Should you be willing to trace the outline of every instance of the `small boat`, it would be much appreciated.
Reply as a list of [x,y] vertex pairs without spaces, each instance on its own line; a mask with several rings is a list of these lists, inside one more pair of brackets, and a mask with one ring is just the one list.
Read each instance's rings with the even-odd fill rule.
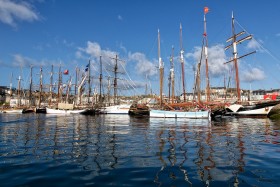
[[46,113],[49,114],[82,114],[88,111],[86,110],[88,109],[79,109],[81,110],[77,109],[79,110],[72,109],[74,110],[59,109],[53,109],[46,107]]
[[132,104],[129,110],[129,115],[134,116],[149,116],[150,111],[148,106],[144,105],[137,104],[133,104],[133,106]]
[[250,105],[248,105],[234,104],[227,107],[226,106],[226,111],[224,115],[227,116],[246,117],[267,117],[269,113],[273,107],[280,103],[280,101],[270,101],[268,102],[258,103]]
[[203,110],[197,111],[190,111],[172,110],[156,110],[152,109],[151,111],[150,109],[150,117],[161,118],[181,118],[198,119],[211,119],[210,114],[211,113],[207,110],[201,111]]
[[129,110],[131,106],[131,104],[123,104],[119,105],[115,105],[101,108],[100,110],[100,114],[128,114],[129,112]]
[[0,113],[5,113],[14,114],[18,114],[23,113],[23,109],[5,109],[0,111],[2,112]]

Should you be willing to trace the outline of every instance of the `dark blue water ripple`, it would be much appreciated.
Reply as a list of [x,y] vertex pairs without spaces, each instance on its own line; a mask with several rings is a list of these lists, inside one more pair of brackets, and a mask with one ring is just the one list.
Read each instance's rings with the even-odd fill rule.
[[120,116],[111,115],[89,116],[72,115],[65,116],[26,114],[22,115],[0,114],[0,174],[1,186],[113,186],[280,186],[279,162],[280,154],[279,140],[280,122],[264,119],[229,119],[213,122],[205,120],[161,119],[135,118],[124,115]]

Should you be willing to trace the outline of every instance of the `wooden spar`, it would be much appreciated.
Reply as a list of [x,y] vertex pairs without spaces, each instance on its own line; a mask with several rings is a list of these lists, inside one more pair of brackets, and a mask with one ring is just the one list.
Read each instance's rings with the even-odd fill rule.
[[90,75],[91,71],[91,61],[89,58],[88,71],[88,105],[90,103],[91,89],[91,73]]
[[117,85],[118,87],[117,80],[117,75],[118,71],[117,73],[118,69],[118,57],[116,54],[115,60],[114,75],[114,103],[116,106],[117,102]]
[[42,98],[41,100],[42,96],[42,67],[40,67],[40,88],[39,86],[40,90],[39,88],[39,95],[38,106],[40,109],[41,105],[41,102]]
[[50,81],[49,92],[50,93],[49,96],[49,107],[51,105],[52,99],[52,93],[53,79],[53,64],[51,67]]
[[233,42],[229,45],[225,47],[225,50],[230,49],[228,48],[233,47],[233,60],[231,60],[225,63],[233,62],[234,63],[235,71],[235,76],[236,86],[238,102],[241,102],[240,82],[239,78],[238,63],[238,59],[242,58],[251,54],[255,53],[257,51],[254,51],[252,52],[239,57],[237,57],[237,45],[246,40],[248,40],[252,39],[252,35],[250,35],[239,40],[237,40],[237,37],[240,36],[246,32],[243,31],[237,34],[235,34],[234,17],[232,12],[232,22],[231,20],[232,28],[232,37],[230,37],[227,41],[227,42],[231,41]]
[[10,100],[12,97],[12,93],[13,95],[12,89],[12,85],[13,73],[11,73],[10,82],[10,90],[9,88],[10,94],[9,92],[10,96]]
[[207,36],[206,21],[206,13],[204,13],[204,32],[203,36],[204,34],[205,45],[204,50],[205,58],[206,74],[206,102],[209,102],[210,100],[210,85],[209,74],[208,59],[208,40]]
[[160,106],[162,106],[163,100],[162,95],[163,97],[163,80],[164,66],[161,58],[160,51],[160,33],[158,29],[158,57],[159,63],[160,83]]
[[183,48],[182,35],[182,26],[180,23],[180,58],[181,64],[182,76],[182,80],[183,94],[184,102],[186,101],[186,97],[185,94],[186,96],[185,92],[186,94],[185,89],[185,77],[184,73],[185,75],[184,70],[184,52]]
[[59,72],[58,75],[59,73],[58,83],[57,87],[58,85],[57,99],[57,106],[60,101],[60,95],[62,95],[61,91],[61,87],[60,89],[62,80],[61,68],[61,64],[60,64],[59,68]]
[[102,62],[101,58],[102,58],[100,55],[100,69],[99,84],[99,92],[100,90],[99,99],[100,104],[102,101]]
[[32,75],[32,71],[33,67],[31,64],[30,69],[30,83],[29,87],[30,85],[29,92],[29,107],[33,106],[32,105],[32,88],[33,84]]
[[171,62],[172,60],[171,67],[171,71],[170,69],[171,73],[171,101],[172,105],[174,103],[175,93],[175,81],[174,66],[174,46],[172,46],[172,51]]
[[19,76],[18,80],[18,84],[17,97],[18,101],[17,106],[19,107],[21,104],[21,79],[22,81],[21,76]]
[[[169,80],[168,85],[169,90],[168,93],[169,93],[168,95],[169,103],[171,100],[171,103],[173,103],[174,95],[173,91],[174,85],[174,65],[173,58],[174,48],[172,45],[172,54],[170,56],[170,70],[168,80]],[[171,92],[172,89],[172,94]]]

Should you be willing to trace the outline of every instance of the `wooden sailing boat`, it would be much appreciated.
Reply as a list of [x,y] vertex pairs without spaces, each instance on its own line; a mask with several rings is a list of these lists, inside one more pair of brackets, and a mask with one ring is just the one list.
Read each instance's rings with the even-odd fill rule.
[[[164,102],[162,97],[163,83],[163,73],[164,65],[161,58],[160,51],[160,33],[158,29],[158,57],[159,61],[160,81],[160,94],[159,98],[160,104],[160,109],[151,109],[150,112],[150,117],[165,118],[191,118],[196,119],[200,118],[201,119],[203,118],[210,119],[210,112],[207,110],[201,110],[197,108],[193,107],[193,102],[191,103],[187,102],[181,103],[171,104]],[[184,69],[182,43],[181,45],[181,49],[180,53],[182,68]],[[191,110],[186,111],[181,109],[181,108],[186,106],[192,106]],[[174,110],[176,109],[171,106],[177,106],[175,105],[179,106],[179,110]],[[180,37],[182,32],[182,27],[180,24]],[[185,97],[185,92],[184,85],[183,83],[183,93]],[[167,108],[166,110],[161,108],[165,108],[163,107]],[[184,73],[184,70],[181,72]],[[184,77],[184,75],[181,76]]]
[[234,17],[233,12],[232,15],[232,19],[231,23],[232,27],[232,35],[228,40],[227,38],[227,42],[232,42],[227,47],[226,45],[225,50],[232,48],[233,48],[233,59],[227,62],[225,62],[225,64],[233,62],[234,63],[235,73],[235,77],[237,96],[237,100],[236,104],[231,105],[227,107],[226,106],[226,110],[225,114],[226,116],[249,117],[266,117],[272,108],[276,105],[280,103],[280,101],[269,101],[253,103],[249,104],[250,103],[243,103],[241,100],[241,93],[239,76],[238,61],[240,59],[251,54],[255,53],[256,51],[251,52],[247,54],[243,55],[239,57],[237,55],[237,45],[244,41],[252,39],[252,35],[249,35],[243,38],[238,40],[237,38],[242,35],[245,34],[245,31],[242,31],[236,34],[235,32]]
[[[61,98],[63,93],[62,92],[61,85],[62,87],[62,77],[61,66],[59,69],[58,92],[57,95],[57,108],[54,108],[46,107],[46,113],[49,114],[82,114],[87,112],[87,109],[76,109],[74,105],[75,104],[68,103],[67,99],[69,98],[67,96],[64,103],[63,101],[62,103]],[[71,77],[70,80],[68,83],[68,89],[67,89],[69,92],[69,88],[71,85]],[[66,95],[68,96],[68,92]],[[85,79],[82,80],[85,81]],[[68,70],[67,73],[68,75]]]

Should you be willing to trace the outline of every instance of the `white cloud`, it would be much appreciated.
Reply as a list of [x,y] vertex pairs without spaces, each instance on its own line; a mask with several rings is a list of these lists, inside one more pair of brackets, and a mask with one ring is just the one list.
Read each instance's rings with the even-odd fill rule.
[[146,58],[145,54],[138,52],[134,53],[129,53],[128,57],[129,61],[136,61],[137,65],[136,63],[135,71],[138,74],[150,77],[156,75],[157,73],[157,69],[154,63],[150,61]]
[[249,49],[257,50],[261,50],[261,45],[262,41],[257,41],[257,40],[253,38],[254,39],[252,39],[248,42],[247,47]]
[[120,15],[118,15],[117,19],[121,21],[123,20],[122,16]]
[[247,71],[244,71],[242,74],[242,81],[249,82],[257,81],[262,80],[265,78],[265,73],[261,70],[257,68],[253,68]]
[[16,22],[17,20],[24,21],[32,22],[33,21],[39,20],[39,15],[35,12],[30,4],[26,2],[15,1],[9,0],[0,0],[0,21],[1,21],[6,24],[13,26],[16,26]]
[[[208,62],[209,72],[211,76],[218,77],[225,74],[228,70],[228,65],[223,64],[227,61],[226,59],[226,55],[224,50],[224,46],[220,44],[213,46],[208,48]],[[192,53],[187,53],[185,57],[193,59],[196,64],[200,59],[201,55],[201,47],[194,47],[194,49]],[[203,57],[202,62],[204,62],[204,54]],[[204,65],[204,63],[201,64]]]

